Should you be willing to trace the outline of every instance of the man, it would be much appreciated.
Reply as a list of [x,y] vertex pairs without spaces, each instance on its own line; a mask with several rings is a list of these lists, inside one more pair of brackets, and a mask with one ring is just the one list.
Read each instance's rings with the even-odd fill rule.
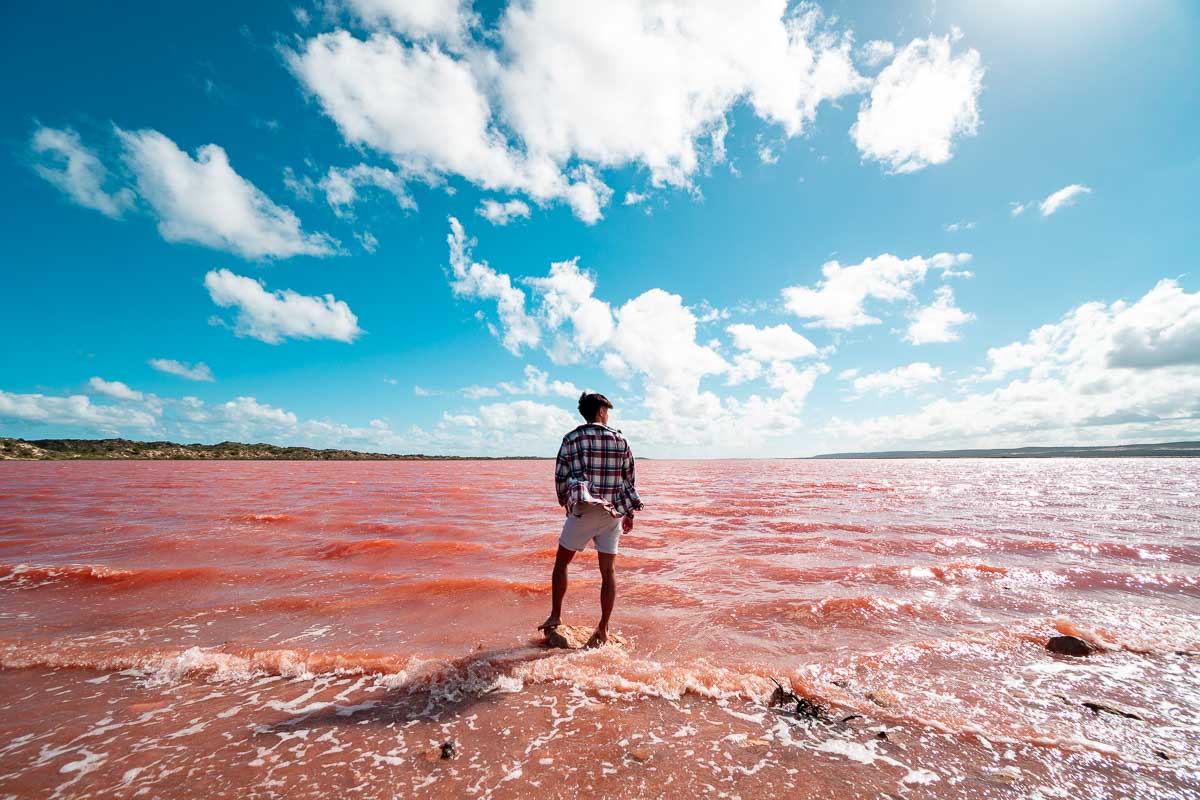
[[609,621],[616,597],[615,560],[621,533],[630,533],[634,525],[634,511],[644,508],[635,488],[634,461],[630,446],[619,430],[608,427],[609,411],[614,407],[603,394],[583,392],[577,409],[587,422],[564,436],[556,461],[555,480],[558,503],[566,509],[566,518],[559,541],[552,577],[552,611],[539,630],[549,630],[560,626],[561,606],[568,586],[568,566],[576,552],[584,551],[589,541],[595,544],[601,576],[601,620],[586,646],[592,649],[607,642]]

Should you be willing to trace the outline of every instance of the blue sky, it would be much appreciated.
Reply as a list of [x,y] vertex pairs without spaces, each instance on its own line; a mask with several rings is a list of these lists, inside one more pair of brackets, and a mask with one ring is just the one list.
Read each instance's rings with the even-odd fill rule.
[[1200,8],[1189,2],[832,3],[809,5],[648,2],[467,4],[442,0],[329,0],[323,4],[211,4],[204,12],[150,3],[116,17],[88,3],[63,11],[21,1],[7,6],[3,120],[5,240],[0,435],[263,441],[389,451],[498,455],[552,453],[583,387],[608,393],[639,454],[657,456],[771,456],[865,449],[1127,442],[1200,438],[1200,280],[1194,275],[1200,166]]

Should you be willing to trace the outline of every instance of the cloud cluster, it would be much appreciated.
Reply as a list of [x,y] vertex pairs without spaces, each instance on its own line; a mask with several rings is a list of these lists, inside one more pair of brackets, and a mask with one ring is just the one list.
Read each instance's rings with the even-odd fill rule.
[[[565,4],[551,0],[510,3],[488,31],[462,2],[342,0],[342,5],[368,32],[364,39],[343,28],[317,34],[284,53],[289,69],[349,143],[388,157],[403,175],[432,183],[458,176],[485,190],[522,194],[540,205],[563,201],[587,224],[599,220],[612,195],[600,171],[634,165],[648,172],[651,185],[691,188],[704,166],[724,160],[730,113],[740,102],[788,137],[802,135],[822,104],[870,90],[851,135],[864,155],[902,173],[949,160],[954,138],[975,133],[983,69],[974,49],[954,54],[949,37],[912,40],[873,81],[855,70],[851,31],[836,31],[813,5],[790,8],[784,0],[752,0],[734,5],[716,0],[622,0]],[[894,56],[895,45],[874,40],[862,56],[873,67]]]
[[918,443],[929,446],[1029,444],[1033,435],[1048,444],[1083,442],[1098,439],[1106,441],[1178,435],[1194,431],[1200,408],[1200,292],[1187,293],[1173,280],[1162,280],[1136,302],[1090,302],[1073,309],[1059,321],[1036,328],[1024,340],[988,350],[988,365],[975,380],[1010,380],[992,391],[977,391],[955,399],[940,399],[911,414],[850,421],[835,418],[825,431],[871,447]]
[[[763,327],[741,324],[730,325],[727,331],[738,354],[728,360],[717,341],[700,341],[700,317],[679,295],[654,287],[616,306],[595,296],[597,281],[575,260],[552,263],[548,275],[515,280],[472,258],[465,232],[456,219],[450,219],[450,286],[459,297],[495,301],[497,320],[488,324],[494,335],[514,354],[539,346],[555,363],[572,364],[588,358],[621,384],[640,384],[642,417],[623,418],[623,424],[650,443],[699,448],[715,445],[744,447],[767,436],[797,429],[805,400],[818,377],[829,369],[821,362],[799,368],[792,362],[821,356],[813,343],[785,324]],[[705,379],[724,375],[732,385],[761,379],[773,395],[754,394],[744,399],[721,397],[701,385]],[[463,393],[474,399],[510,393],[541,394],[546,375],[528,366],[526,385],[502,384],[498,387],[470,387]],[[551,383],[549,393],[573,397],[578,388],[566,383],[556,392]],[[464,423],[461,413],[445,420],[448,425]],[[529,287],[529,295],[517,283]]]
[[[297,216],[290,209],[278,205],[233,169],[224,150],[213,143],[199,147],[194,158],[180,149],[170,138],[155,130],[126,131],[116,128],[121,163],[141,199],[157,219],[159,232],[167,241],[195,243],[236,254],[249,259],[282,258],[298,255],[326,256],[339,252],[338,242],[325,234],[304,232]],[[37,159],[35,171],[78,203],[115,219],[134,207],[135,193],[128,185],[108,192],[104,187],[115,180],[96,152],[85,146],[73,130],[39,127],[32,136],[31,150]]]
[[866,304],[870,300],[886,303],[914,300],[913,287],[924,280],[930,269],[941,269],[943,277],[967,276],[971,273],[955,269],[971,261],[970,253],[939,253],[928,258],[917,256],[905,259],[886,253],[854,265],[844,266],[835,260],[822,265],[822,279],[814,287],[794,286],[783,289],[782,294],[786,309],[796,316],[810,320],[805,327],[845,330],[866,325],[880,324],[881,320],[867,311]]
[[278,344],[288,338],[307,339],[330,339],[350,343],[364,332],[358,327],[357,318],[344,301],[338,301],[331,293],[320,296],[305,296],[289,289],[268,291],[261,282],[248,277],[237,275],[225,268],[206,273],[204,282],[213,302],[223,308],[236,308],[236,315],[233,329],[239,336],[248,336],[270,344]]

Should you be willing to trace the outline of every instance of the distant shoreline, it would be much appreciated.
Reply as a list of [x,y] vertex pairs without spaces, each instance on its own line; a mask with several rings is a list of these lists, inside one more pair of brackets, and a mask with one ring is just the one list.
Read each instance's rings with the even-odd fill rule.
[[[472,456],[376,453],[341,449],[321,449],[228,441],[210,445],[197,443],[185,444],[163,441],[146,442],[126,439],[45,439],[29,440],[0,437],[0,460],[48,461],[55,460],[135,460],[338,461],[469,461],[552,460],[553,456]],[[856,452],[822,454],[804,457],[772,457],[788,460],[851,460],[988,458],[1001,459],[1024,458],[1071,458],[1200,457],[1200,441],[1076,447],[1035,447],[949,450]],[[652,459],[641,456],[640,461],[673,459]]]
[[490,460],[545,460],[545,456],[506,456],[500,457],[373,453],[341,449],[320,449],[282,446],[260,443],[223,442],[210,445],[196,443],[184,444],[164,441],[146,442],[124,439],[49,439],[29,440],[0,437],[0,460],[54,461],[67,460],[212,460],[267,461],[445,461]]
[[808,457],[812,459],[943,459],[966,458],[1094,458],[1149,457],[1200,457],[1200,441],[1187,442],[1071,447],[1034,447],[921,451],[890,451],[824,454]]

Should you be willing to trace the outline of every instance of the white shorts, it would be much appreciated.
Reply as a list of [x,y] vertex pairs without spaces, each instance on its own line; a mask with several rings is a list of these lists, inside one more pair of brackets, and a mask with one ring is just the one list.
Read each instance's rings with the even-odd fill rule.
[[604,506],[584,503],[578,503],[572,508],[572,512],[567,515],[559,541],[562,547],[578,552],[583,551],[592,540],[599,553],[617,554],[622,518],[612,516]]

